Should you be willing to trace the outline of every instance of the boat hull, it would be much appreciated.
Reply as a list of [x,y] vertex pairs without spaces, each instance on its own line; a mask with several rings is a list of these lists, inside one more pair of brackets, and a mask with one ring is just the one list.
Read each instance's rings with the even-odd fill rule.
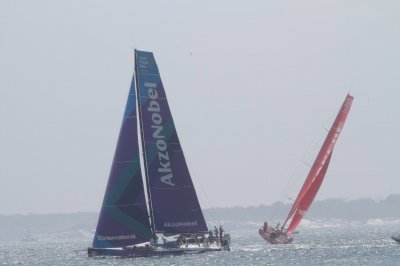
[[400,244],[400,235],[398,236],[392,236],[391,238],[396,241],[396,242]]
[[293,238],[289,237],[285,234],[278,235],[276,231],[272,230],[265,230],[262,228],[260,228],[259,231],[260,236],[269,243],[272,244],[288,244],[292,242],[293,240]]
[[101,256],[108,256],[131,257],[148,257],[153,256],[174,255],[193,254],[197,254],[206,252],[217,251],[230,250],[223,246],[209,247],[187,247],[167,248],[163,248],[148,246],[144,247],[135,247],[113,248],[88,248],[88,257]]

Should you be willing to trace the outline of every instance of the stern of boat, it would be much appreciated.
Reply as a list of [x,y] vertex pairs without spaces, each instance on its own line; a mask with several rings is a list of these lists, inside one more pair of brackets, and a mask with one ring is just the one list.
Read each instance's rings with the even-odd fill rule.
[[224,233],[224,234],[221,240],[221,246],[222,250],[226,251],[230,251],[230,246],[231,238],[229,233]]
[[391,239],[392,239],[398,243],[399,245],[400,243],[400,235],[398,236],[392,236]]

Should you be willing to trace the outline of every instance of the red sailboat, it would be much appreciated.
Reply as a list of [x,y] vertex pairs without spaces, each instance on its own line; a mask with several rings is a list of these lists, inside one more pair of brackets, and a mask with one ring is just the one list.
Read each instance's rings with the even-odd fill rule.
[[[348,94],[319,152],[301,189],[285,221],[281,227],[279,223],[276,227],[269,226],[266,221],[263,226],[259,231],[260,236],[268,242],[272,244],[286,244],[291,243],[293,239],[292,236],[303,217],[311,205],[322,183],[329,165],[333,149],[335,144],[344,125],[346,119],[351,107],[353,99],[353,96]],[[290,219],[289,226],[285,230],[285,226]]]

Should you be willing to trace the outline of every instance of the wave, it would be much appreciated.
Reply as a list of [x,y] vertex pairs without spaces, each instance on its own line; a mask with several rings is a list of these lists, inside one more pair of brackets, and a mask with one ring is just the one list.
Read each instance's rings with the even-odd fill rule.
[[340,219],[303,219],[298,228],[312,229],[325,228],[342,228],[349,227],[372,226],[387,226],[400,225],[400,218],[374,218],[376,219],[371,219],[364,221],[360,221]]

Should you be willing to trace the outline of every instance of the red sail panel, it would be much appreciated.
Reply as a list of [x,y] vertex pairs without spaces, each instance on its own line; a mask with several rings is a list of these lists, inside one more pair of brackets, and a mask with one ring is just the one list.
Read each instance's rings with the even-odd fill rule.
[[287,235],[291,235],[295,230],[305,214],[308,210],[314,199],[324,179],[326,172],[328,168],[332,153],[331,153],[328,158],[322,169],[311,186],[308,192],[303,198],[299,205],[299,207],[296,211],[286,232]]
[[348,94],[345,100],[342,105],[340,110],[325,140],[305,181],[290,211],[283,225],[284,227],[287,222],[300,207],[300,203],[301,203],[306,194],[308,194],[311,187],[315,180],[322,170],[327,162],[328,158],[332,152],[334,146],[341,131],[343,127],[348,114],[350,110],[353,99],[353,96]]

